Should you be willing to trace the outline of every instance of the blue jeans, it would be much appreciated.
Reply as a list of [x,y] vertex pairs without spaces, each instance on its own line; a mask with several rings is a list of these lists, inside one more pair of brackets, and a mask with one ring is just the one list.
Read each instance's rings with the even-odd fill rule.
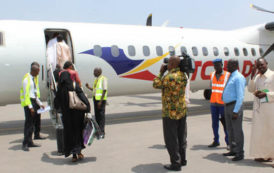
[[211,113],[212,121],[212,125],[214,136],[214,142],[215,142],[219,143],[219,132],[218,134],[219,126],[219,120],[220,120],[223,126],[224,131],[225,135],[225,141],[228,146],[228,135],[226,127],[225,119],[224,114],[224,106],[219,106],[211,105]]

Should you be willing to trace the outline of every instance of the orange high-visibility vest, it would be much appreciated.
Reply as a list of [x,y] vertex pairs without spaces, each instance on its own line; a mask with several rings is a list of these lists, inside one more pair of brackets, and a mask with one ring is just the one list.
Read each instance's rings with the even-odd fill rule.
[[224,72],[219,78],[219,80],[218,81],[215,75],[215,72],[212,72],[211,75],[211,87],[212,91],[210,101],[210,103],[213,103],[224,104],[224,103],[222,99],[222,94],[226,84],[230,75],[230,73],[226,71],[224,71]]

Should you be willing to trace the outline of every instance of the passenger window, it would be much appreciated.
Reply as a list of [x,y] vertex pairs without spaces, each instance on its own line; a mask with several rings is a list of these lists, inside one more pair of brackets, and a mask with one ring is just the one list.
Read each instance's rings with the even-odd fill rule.
[[149,56],[150,54],[150,50],[148,46],[143,46],[143,52],[144,56]]
[[4,41],[3,34],[4,33],[0,32],[0,46],[3,46],[4,45]]
[[187,54],[187,50],[186,47],[182,46],[181,49],[181,54],[183,51],[186,55]]
[[169,49],[170,56],[174,56],[176,54],[175,49],[173,46],[169,46],[168,51]]
[[234,50],[235,56],[239,56],[239,49],[238,48],[234,48]]
[[256,52],[254,48],[251,48],[251,52],[252,56],[256,56]]
[[203,47],[202,50],[204,56],[208,56],[208,49],[205,47]]
[[131,46],[128,46],[128,52],[130,56],[135,56],[136,54],[135,47],[133,45],[129,45]]
[[243,52],[244,56],[248,56],[248,52],[246,48],[243,48]]
[[118,46],[114,45],[111,47],[111,52],[112,56],[117,57],[119,56],[119,50]]
[[101,46],[97,45],[95,45],[94,48],[94,55],[100,57],[102,56],[102,50]]
[[229,56],[229,49],[226,47],[224,47],[224,52],[225,56]]
[[213,52],[214,56],[218,56],[219,54],[218,48],[217,47],[213,47]]
[[163,50],[161,46],[156,46],[156,50],[157,56],[162,56],[163,54]]
[[263,56],[264,52],[262,48],[259,48],[260,57],[261,56]]
[[197,47],[192,47],[192,52],[194,56],[198,56],[198,51]]

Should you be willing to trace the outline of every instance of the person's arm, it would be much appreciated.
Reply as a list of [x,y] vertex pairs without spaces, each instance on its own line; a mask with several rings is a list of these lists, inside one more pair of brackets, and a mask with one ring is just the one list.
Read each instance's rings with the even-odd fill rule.
[[105,77],[103,81],[102,80],[103,84],[103,87],[102,85],[103,91],[99,104],[98,102],[98,107],[100,108],[102,104],[102,102],[105,96],[107,89],[107,80]]
[[[28,79],[26,77],[23,82],[23,85],[24,97],[26,96],[26,87],[28,83]],[[32,116],[36,115],[35,114],[35,112],[30,100],[29,101],[30,104],[26,106],[29,108],[29,109]],[[25,99],[27,99],[26,97]],[[30,99],[29,97],[28,99]]]
[[62,55],[62,49],[60,45],[60,44],[57,43],[56,45],[56,49],[57,61],[57,65],[58,63],[61,67],[62,68],[63,68],[61,63]]
[[88,83],[86,83],[85,87],[86,85],[86,89],[87,88],[92,91],[93,91],[93,88],[90,87]]
[[153,83],[153,87],[157,89],[162,89],[163,87],[162,79],[163,75],[167,69],[167,66],[166,65],[162,65],[160,70],[160,74],[158,76],[154,78]]
[[237,78],[235,81],[236,89],[236,95],[237,97],[235,106],[233,110],[233,114],[234,113],[238,114],[239,111],[242,106],[244,98],[245,84],[246,81],[245,78],[239,78],[241,77]]
[[82,87],[80,78],[79,77],[78,73],[79,72],[75,71],[75,79],[76,81],[79,85],[79,87]]

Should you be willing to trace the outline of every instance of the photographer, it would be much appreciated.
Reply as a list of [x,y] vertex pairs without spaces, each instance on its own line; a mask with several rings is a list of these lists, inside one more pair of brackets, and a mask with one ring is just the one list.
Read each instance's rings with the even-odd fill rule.
[[[185,88],[187,84],[187,78],[184,72],[180,71],[180,58],[176,56],[171,56],[168,61],[168,65],[162,65],[160,71],[160,75],[154,79],[153,83],[153,87],[157,89],[162,89],[162,111],[163,125],[164,137],[165,143],[170,157],[171,165],[165,165],[164,168],[175,171],[180,171],[182,166],[186,165],[185,139],[186,111],[187,113],[185,98]],[[163,76],[166,70],[169,72],[164,76]]]

